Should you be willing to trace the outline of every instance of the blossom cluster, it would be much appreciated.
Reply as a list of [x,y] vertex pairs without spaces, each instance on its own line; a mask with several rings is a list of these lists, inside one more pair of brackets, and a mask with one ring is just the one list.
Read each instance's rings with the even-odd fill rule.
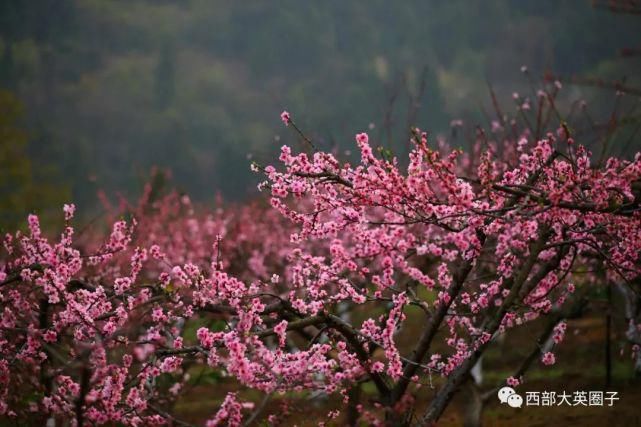
[[[294,153],[288,145],[281,148],[280,165],[262,168],[267,180],[260,187],[270,189],[269,208],[256,202],[209,211],[196,208],[186,196],[174,193],[158,196],[150,185],[137,205],[112,209],[113,222],[106,236],[95,230],[83,235],[73,226],[75,206],[64,206],[65,228],[56,239],[42,233],[38,216],[28,216],[28,230],[5,235],[0,265],[0,415],[18,419],[67,419],[77,426],[116,423],[134,426],[173,423],[172,405],[190,379],[189,368],[198,363],[235,380],[238,389],[249,388],[266,393],[315,392],[348,396],[348,389],[370,381],[379,395],[375,403],[357,402],[364,421],[380,410],[402,414],[413,404],[412,393],[435,374],[445,381],[439,393],[451,393],[460,383],[497,334],[553,312],[585,288],[597,285],[588,271],[600,269],[610,281],[630,281],[641,275],[641,215],[633,184],[641,179],[641,154],[630,160],[612,158],[596,166],[590,152],[560,132],[535,141],[527,139],[499,155],[491,146],[477,157],[432,146],[426,134],[416,129],[405,168],[399,159],[377,157],[366,132],[355,136],[361,159],[355,164],[341,162],[332,152]],[[239,425],[254,405],[231,392],[213,408],[207,425]],[[406,327],[411,305],[423,315],[420,331]],[[566,323],[559,323],[552,333],[555,344],[562,341]],[[555,363],[555,354],[546,351],[541,360],[546,365]],[[414,336],[411,346],[398,344],[405,333]],[[284,123],[294,125],[290,113],[282,114]],[[508,383],[515,386],[522,380],[511,376]]]

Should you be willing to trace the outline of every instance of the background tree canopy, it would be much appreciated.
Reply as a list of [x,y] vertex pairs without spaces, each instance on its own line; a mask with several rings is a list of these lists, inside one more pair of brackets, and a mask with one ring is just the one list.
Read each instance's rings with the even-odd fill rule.
[[[239,198],[253,190],[256,181],[249,172],[248,155],[267,163],[282,143],[279,113],[286,107],[305,129],[315,129],[315,137],[323,147],[349,147],[356,132],[368,128],[383,143],[387,137],[379,130],[388,125],[396,129],[390,140],[406,132],[409,93],[416,95],[425,84],[414,123],[434,132],[447,132],[451,118],[462,118],[469,123],[484,121],[481,107],[488,104],[487,82],[491,82],[501,99],[509,100],[511,92],[529,87],[519,69],[526,64],[536,78],[548,70],[561,75],[596,76],[638,83],[641,57],[623,58],[617,49],[639,45],[638,19],[592,8],[588,2],[550,0],[424,1],[313,2],[285,1],[280,2],[187,0],[142,1],[66,0],[7,0],[0,3],[0,85],[12,93],[0,99],[5,105],[23,104],[25,113],[1,124],[26,132],[2,141],[4,153],[16,138],[22,141],[33,171],[50,169],[45,178],[29,171],[22,179],[27,190],[39,179],[63,189],[70,188],[76,201],[86,205],[94,204],[96,189],[138,191],[152,164],[172,169],[177,183],[197,198],[208,199],[220,190],[226,198]],[[590,93],[586,88],[572,87],[573,95],[586,98],[597,110],[610,108],[611,101]],[[13,206],[18,211],[38,206]]]

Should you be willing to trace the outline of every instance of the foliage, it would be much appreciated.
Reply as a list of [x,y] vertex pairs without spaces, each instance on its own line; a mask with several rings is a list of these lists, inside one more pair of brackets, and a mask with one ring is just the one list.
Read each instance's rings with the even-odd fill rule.
[[30,154],[27,149],[28,135],[19,125],[23,114],[23,108],[20,102],[9,92],[0,90],[0,192],[3,196],[0,205],[0,230],[5,232],[15,228],[28,212],[39,211],[44,211],[63,202],[68,195],[68,191],[61,185],[57,186],[50,184],[50,178],[56,175],[53,170],[37,170],[32,163]]
[[[376,127],[369,135],[375,143],[394,144],[405,140],[408,125],[419,123],[434,133],[447,133],[450,118],[461,118],[476,125],[486,123],[479,106],[486,97],[486,79],[495,84],[499,98],[508,100],[513,90],[525,93],[529,89],[518,70],[525,63],[537,79],[549,68],[562,75],[591,76],[602,71],[608,79],[621,79],[638,86],[639,57],[617,58],[616,49],[637,45],[638,23],[633,17],[614,17],[605,11],[593,10],[588,1],[562,2],[549,0],[505,1],[409,1],[399,4],[378,0],[365,3],[333,1],[306,3],[289,0],[277,6],[259,1],[139,0],[120,2],[97,0],[35,0],[27,2],[7,0],[0,7],[0,85],[12,91],[26,106],[32,160],[37,166],[55,164],[73,186],[74,200],[81,205],[93,202],[96,188],[135,193],[143,186],[139,172],[155,165],[172,168],[179,186],[188,189],[195,201],[210,197],[212,187],[221,190],[227,198],[238,198],[254,185],[245,165],[248,152],[264,164],[278,152],[274,138],[286,138],[272,123],[272,112],[289,107],[316,128],[322,149],[344,148],[356,129],[365,129],[371,121]],[[609,112],[610,97],[577,87],[575,96],[588,99],[596,119]],[[406,119],[412,104],[420,107],[415,118]],[[423,71],[427,70],[422,96],[412,99],[419,92]],[[385,135],[391,125],[392,137]]]

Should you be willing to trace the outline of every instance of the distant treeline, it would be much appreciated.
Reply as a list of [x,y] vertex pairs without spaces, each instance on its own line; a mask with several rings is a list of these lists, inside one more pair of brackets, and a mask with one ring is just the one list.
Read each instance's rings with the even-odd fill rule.
[[[519,70],[524,63],[538,79],[546,70],[563,75],[599,76],[638,84],[641,57],[621,57],[620,49],[640,46],[639,19],[593,8],[588,1],[531,0],[431,1],[303,2],[292,0],[284,2],[187,0],[142,1],[68,0],[0,1],[0,86],[10,92],[0,102],[23,104],[24,112],[5,125],[25,132],[19,156],[30,163],[21,174],[26,189],[44,179],[52,188],[71,189],[74,200],[86,205],[95,203],[96,190],[138,192],[152,164],[171,169],[178,184],[200,199],[211,198],[219,191],[227,198],[239,198],[255,188],[248,157],[267,163],[288,136],[283,134],[277,115],[286,107],[324,148],[349,148],[355,132],[369,128],[375,143],[388,144],[406,135],[409,121],[433,132],[447,132],[450,120],[461,118],[467,123],[483,122],[482,106],[489,104],[487,81],[492,84],[500,98],[509,101],[514,90],[528,90],[528,83]],[[579,86],[571,93],[592,100],[599,100]],[[16,210],[33,208],[34,204],[13,203]],[[7,154],[11,143],[15,138],[1,141]],[[47,167],[46,179],[34,174]]]

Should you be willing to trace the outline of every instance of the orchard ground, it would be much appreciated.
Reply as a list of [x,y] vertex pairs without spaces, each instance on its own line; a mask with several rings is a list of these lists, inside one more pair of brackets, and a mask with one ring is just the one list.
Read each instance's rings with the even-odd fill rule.
[[[629,352],[620,355],[620,336],[616,334],[620,328],[614,326],[612,336],[612,386],[606,387],[605,382],[606,374],[604,340],[606,331],[605,318],[602,313],[590,313],[583,318],[569,320],[564,345],[558,347],[556,361],[553,366],[545,366],[539,361],[535,362],[525,376],[525,381],[516,391],[523,395],[528,391],[562,391],[571,392],[585,390],[617,391],[620,399],[611,407],[554,406],[550,407],[523,406],[520,410],[501,404],[497,398],[491,396],[483,410],[483,427],[540,426],[582,426],[623,426],[630,427],[641,426],[641,412],[638,407],[641,400],[641,378],[635,378]],[[483,390],[487,390],[510,376],[524,357],[530,352],[532,343],[544,323],[538,321],[513,331],[508,335],[503,343],[494,343],[485,355],[483,367]],[[177,412],[187,421],[201,423],[235,386],[230,379],[208,377],[206,373],[200,385],[193,387],[186,392],[176,406]],[[340,400],[335,399],[304,399],[290,401],[291,415],[284,420],[284,425],[313,426],[326,415],[329,409],[345,409]],[[439,422],[437,426],[453,427],[463,425],[464,395],[458,394]],[[418,415],[435,393],[426,386],[419,396]],[[267,413],[279,413],[282,397],[274,396],[263,410]],[[247,396],[253,397],[253,401],[260,402],[263,395],[249,390]],[[375,398],[375,391],[365,386],[362,393]],[[345,413],[332,425],[343,425]],[[438,387],[440,380],[434,379],[434,386]],[[409,342],[410,333],[403,336]]]

